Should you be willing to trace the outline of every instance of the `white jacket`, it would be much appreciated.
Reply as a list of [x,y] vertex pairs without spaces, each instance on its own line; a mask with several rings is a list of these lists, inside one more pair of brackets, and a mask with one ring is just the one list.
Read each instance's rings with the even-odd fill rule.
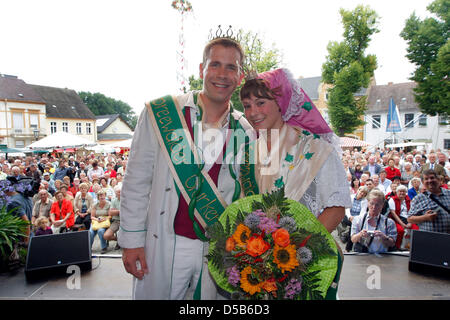
[[[127,170],[124,179],[121,194],[121,229],[118,236],[119,245],[123,248],[133,248],[144,247],[149,273],[141,280],[134,278],[133,283],[133,299],[169,299],[171,284],[175,243],[174,221],[179,201],[174,182],[173,176],[168,165],[167,160],[162,152],[150,120],[147,107],[141,113],[132,141]],[[218,189],[227,203],[231,203],[235,184],[230,175],[228,164],[223,164],[219,174]],[[202,299],[216,299],[216,289],[209,275],[205,257],[202,275]],[[180,106],[191,106],[191,119],[195,119],[195,115],[199,108],[195,106],[192,92],[176,98]],[[251,128],[241,112],[234,111],[233,116],[246,129]],[[208,249],[207,242],[204,246],[205,256]],[[228,124],[223,127],[227,128]]]

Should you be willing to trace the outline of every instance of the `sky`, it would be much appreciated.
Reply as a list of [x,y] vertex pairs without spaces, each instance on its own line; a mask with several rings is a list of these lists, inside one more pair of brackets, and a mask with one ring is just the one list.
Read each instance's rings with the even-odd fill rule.
[[[99,92],[109,97],[128,103],[138,115],[142,111],[145,102],[161,96],[178,93],[177,71],[181,70],[177,58],[181,28],[181,14],[171,7],[172,0],[130,0],[126,1],[108,0],[0,0],[0,11],[2,19],[0,54],[0,73],[15,75],[27,83],[92,92]],[[257,33],[267,47],[275,46],[282,54],[282,67],[289,68],[296,77],[312,77],[321,75],[321,69],[327,55],[326,47],[330,41],[341,41],[343,30],[339,13],[340,8],[353,9],[359,4],[370,6],[379,16],[379,33],[375,34],[366,53],[375,54],[378,60],[378,69],[374,72],[377,84],[407,82],[415,67],[405,58],[407,44],[399,35],[407,19],[414,11],[421,19],[431,15],[426,8],[433,0],[309,0],[226,0],[191,0],[193,12],[185,15],[183,27],[185,43],[185,76],[198,75],[203,49],[211,29],[216,30],[218,25],[227,26]]]

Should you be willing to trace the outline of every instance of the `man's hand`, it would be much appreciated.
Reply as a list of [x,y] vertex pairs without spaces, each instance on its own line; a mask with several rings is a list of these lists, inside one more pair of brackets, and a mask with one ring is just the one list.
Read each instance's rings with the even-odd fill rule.
[[[142,280],[145,274],[148,274],[149,271],[146,263],[145,254],[144,248],[135,248],[131,249],[123,248],[122,258],[126,271],[134,276],[140,280]],[[138,261],[140,265],[140,269],[138,269],[137,265]]]
[[427,210],[424,215],[425,218],[426,216],[426,220],[429,221],[434,221],[436,219],[437,215],[437,213],[435,211],[431,210]]

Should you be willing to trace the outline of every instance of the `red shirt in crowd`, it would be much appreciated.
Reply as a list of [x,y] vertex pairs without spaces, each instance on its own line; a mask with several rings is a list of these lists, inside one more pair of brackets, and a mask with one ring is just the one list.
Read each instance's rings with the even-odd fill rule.
[[66,214],[72,213],[70,217],[67,219],[66,223],[66,227],[69,228],[73,226],[74,224],[74,220],[73,207],[71,201],[64,199],[63,198],[61,207],[59,206],[59,202],[57,201],[54,202],[51,207],[51,214],[55,214],[55,221],[63,219],[68,215]]
[[117,176],[117,174],[115,170],[114,169],[110,169],[112,170],[105,171],[105,174],[109,173],[110,174],[110,178],[116,178]]
[[386,173],[386,178],[390,180],[394,180],[392,179],[397,176],[397,177],[401,177],[401,173],[399,169],[395,168],[387,167],[384,169]]

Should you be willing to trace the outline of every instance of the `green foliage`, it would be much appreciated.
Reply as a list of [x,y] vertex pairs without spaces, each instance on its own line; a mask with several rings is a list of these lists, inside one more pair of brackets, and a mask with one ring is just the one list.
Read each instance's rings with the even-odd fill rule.
[[[279,67],[282,59],[279,51],[273,43],[269,49],[265,46],[259,35],[250,31],[246,32],[239,30],[239,34],[241,35],[241,40],[240,42],[246,57],[246,61],[244,65],[245,72],[249,69],[255,70],[259,73],[275,69]],[[192,75],[189,79],[190,90],[202,90],[203,86],[203,80]],[[233,93],[231,100],[234,108],[240,111],[244,110],[240,101],[239,94],[242,84]]]
[[340,137],[347,133],[352,133],[356,128],[365,123],[360,119],[366,109],[366,97],[355,97],[355,93],[368,86],[377,66],[376,55],[365,55],[365,51],[370,43],[371,36],[375,33],[380,32],[377,28],[378,16],[376,12],[368,7],[359,5],[352,11],[341,9],[340,12],[344,29],[343,38],[345,39],[341,42],[330,42],[327,47],[328,53],[326,61],[322,67],[322,77],[324,82],[334,85],[329,91],[328,112],[333,128]]
[[100,93],[83,92],[79,92],[78,94],[82,100],[88,107],[96,116],[103,115],[120,114],[129,125],[134,129],[137,123],[138,117],[130,106],[125,102],[108,97]]
[[7,258],[14,248],[14,244],[19,242],[26,234],[26,230],[29,224],[29,222],[22,219],[13,215],[12,212],[6,212],[6,205],[0,209],[0,251],[2,258]]
[[413,13],[406,22],[405,26],[400,35],[407,43],[407,57],[409,61],[416,65],[416,69],[410,79],[417,82],[417,87],[414,89],[416,102],[419,104],[421,111],[432,116],[450,114],[448,101],[448,86],[450,67],[448,63],[448,44],[450,32],[450,0],[436,0],[427,7],[430,12],[435,14],[436,17],[432,17],[421,20]]

